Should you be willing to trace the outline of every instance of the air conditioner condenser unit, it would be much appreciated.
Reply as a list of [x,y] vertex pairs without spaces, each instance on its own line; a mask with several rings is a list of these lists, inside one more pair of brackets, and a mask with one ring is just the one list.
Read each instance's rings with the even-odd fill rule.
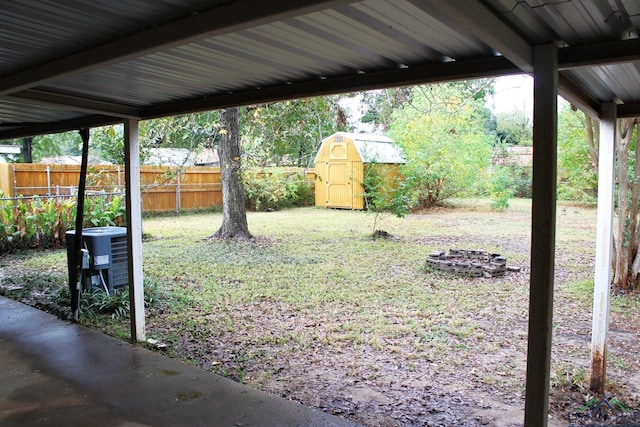
[[[128,259],[127,230],[123,227],[95,227],[82,230],[82,247],[87,259],[82,264],[82,289],[100,288],[112,294],[117,287],[128,285]],[[75,238],[75,230],[68,230],[66,234],[69,277],[71,277],[72,263]]]

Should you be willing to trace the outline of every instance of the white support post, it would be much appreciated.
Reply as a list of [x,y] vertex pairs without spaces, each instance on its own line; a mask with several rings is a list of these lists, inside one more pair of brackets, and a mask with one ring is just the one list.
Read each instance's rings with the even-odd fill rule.
[[127,227],[128,257],[128,269],[131,326],[131,338],[133,342],[146,341],[144,305],[143,273],[142,266],[142,222],[139,145],[138,132],[138,121],[128,118],[124,123],[125,153],[125,176],[126,198]]
[[613,239],[615,167],[615,152],[617,109],[616,104],[608,103],[602,105],[601,114],[598,162],[598,198],[596,247],[595,262],[595,277],[591,351],[591,368],[590,389],[601,394],[604,390],[606,377],[606,350],[609,318],[612,252]]
[[11,168],[12,174],[11,178],[13,186],[13,193],[9,196],[14,198],[18,197],[17,185],[16,176],[16,170],[15,165],[12,165]]
[[51,197],[51,172],[50,167],[48,164],[46,168],[47,184],[47,193],[48,197]]
[[178,175],[178,180],[176,186],[176,213],[180,214],[181,210],[181,172],[179,172]]
[[557,97],[558,73],[557,48],[552,44],[534,46],[534,104],[533,149],[532,219],[530,275],[530,293],[525,410],[525,427],[546,427],[548,423],[550,361],[551,356],[555,251],[557,152]]

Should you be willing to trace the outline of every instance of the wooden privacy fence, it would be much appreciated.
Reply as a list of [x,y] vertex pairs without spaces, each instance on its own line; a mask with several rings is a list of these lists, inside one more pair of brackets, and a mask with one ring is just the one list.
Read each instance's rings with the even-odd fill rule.
[[[142,166],[140,173],[142,192],[143,211],[177,211],[210,208],[222,205],[222,197],[219,167],[176,168],[151,166]],[[41,196],[48,197],[68,197],[76,195],[80,171],[80,165],[9,164],[0,164],[0,189],[6,198]],[[110,193],[124,193],[125,178],[124,167],[108,165],[89,165],[87,177],[87,194]]]
[[[219,167],[197,167],[185,168],[150,166],[141,166],[140,174],[142,193],[143,211],[175,211],[203,209],[222,206],[221,176]],[[7,198],[26,197],[72,197],[76,195],[80,171],[80,165],[0,164],[0,189],[3,193],[2,197]],[[124,167],[115,165],[89,165],[86,184],[87,194],[124,194],[125,180]],[[280,172],[305,173],[306,180],[315,181],[315,170],[299,168],[276,168]],[[269,174],[270,169],[265,169],[263,174]]]

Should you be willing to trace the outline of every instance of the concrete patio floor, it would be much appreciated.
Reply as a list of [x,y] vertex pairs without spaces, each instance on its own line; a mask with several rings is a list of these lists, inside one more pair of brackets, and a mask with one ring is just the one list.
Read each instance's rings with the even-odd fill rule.
[[350,422],[273,395],[261,392],[230,380],[75,324],[63,321],[49,314],[0,296],[0,426],[89,426],[93,427],[132,426],[356,426]]

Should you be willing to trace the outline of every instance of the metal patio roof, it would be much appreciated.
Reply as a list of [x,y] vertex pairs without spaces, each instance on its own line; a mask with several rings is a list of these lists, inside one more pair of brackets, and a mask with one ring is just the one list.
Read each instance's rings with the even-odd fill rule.
[[63,3],[52,0],[19,0],[3,4],[0,20],[0,139],[24,136],[120,122],[125,118],[143,119],[290,98],[401,85],[532,72],[532,45],[554,42],[559,46],[560,94],[592,115],[598,117],[600,102],[620,102],[619,116],[640,115],[640,43],[637,32],[640,25],[640,0],[280,0],[122,0],[116,1],[70,0]]

